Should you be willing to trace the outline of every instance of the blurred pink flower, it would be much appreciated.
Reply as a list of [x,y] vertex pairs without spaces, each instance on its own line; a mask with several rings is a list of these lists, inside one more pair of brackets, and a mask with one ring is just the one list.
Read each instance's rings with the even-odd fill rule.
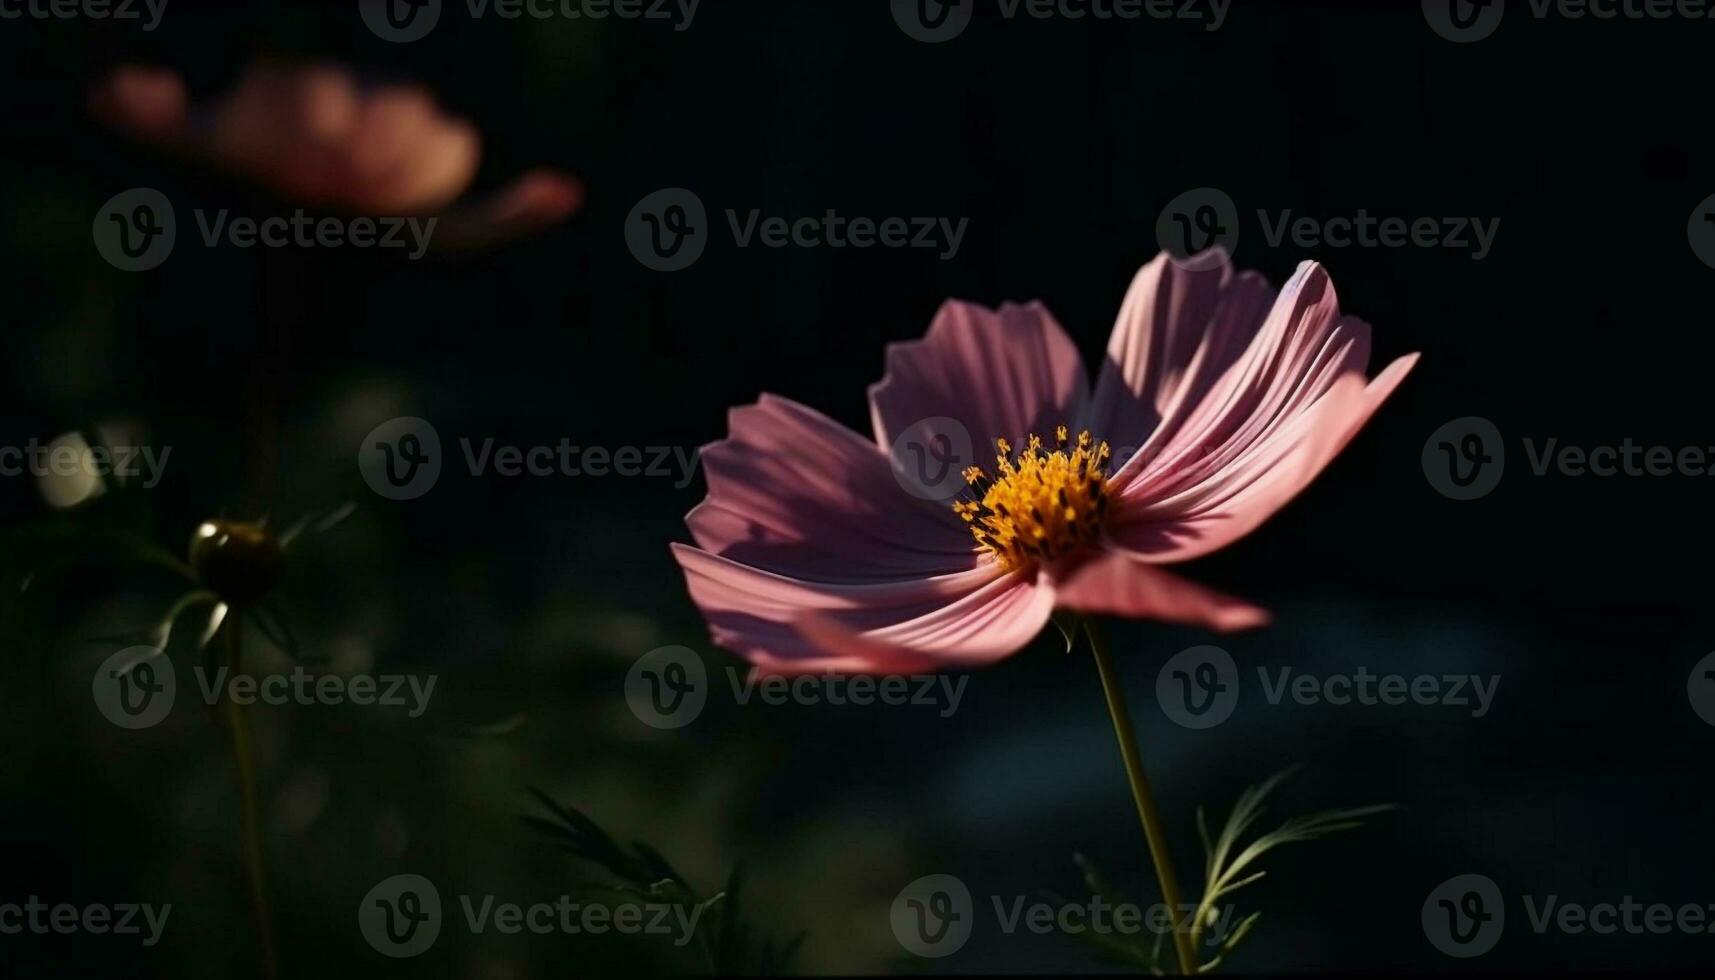
[[[251,67],[230,90],[204,104],[191,104],[183,77],[169,69],[125,66],[98,84],[91,98],[94,113],[110,126],[154,146],[222,169],[297,204],[373,216],[410,215],[445,209],[468,190],[477,172],[483,141],[470,122],[444,114],[426,89],[413,85],[363,86],[342,66],[299,66],[261,62]],[[546,227],[568,218],[582,206],[583,186],[577,179],[544,167],[528,172],[482,202],[457,206],[443,215],[438,245],[486,244]]]
[[[797,403],[770,394],[729,414],[729,436],[703,450],[709,494],[686,518],[696,546],[673,544],[692,597],[710,623],[713,638],[769,674],[815,671],[902,672],[975,667],[1008,656],[1035,638],[1056,608],[1238,630],[1267,623],[1266,611],[1178,577],[1159,566],[1208,554],[1249,533],[1302,490],[1350,440],[1413,367],[1417,354],[1402,357],[1369,380],[1370,326],[1339,311],[1333,284],[1319,264],[1304,262],[1279,294],[1257,273],[1234,273],[1225,255],[1210,253],[1185,269],[1160,255],[1138,272],[1124,301],[1092,396],[1076,347],[1043,306],[944,304],[923,340],[888,346],[885,377],[869,391],[874,443]],[[897,478],[888,448],[909,428],[920,439],[956,445],[956,426],[999,450],[994,465],[967,469],[968,492],[953,504],[922,499]],[[1112,458],[1109,447],[1128,447],[1125,458]]]

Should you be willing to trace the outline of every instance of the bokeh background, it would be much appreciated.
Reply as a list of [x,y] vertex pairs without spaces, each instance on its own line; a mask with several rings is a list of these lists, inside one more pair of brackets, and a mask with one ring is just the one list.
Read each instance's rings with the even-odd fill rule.
[[[1711,34],[1703,22],[1536,19],[1521,4],[1486,41],[1454,45],[1429,29],[1418,5],[1235,4],[1223,23],[1002,18],[987,2],[955,42],[923,45],[901,32],[885,4],[704,0],[687,30],[662,21],[473,18],[454,2],[423,41],[389,44],[365,28],[354,4],[171,4],[157,30],[84,19],[4,21],[0,444],[119,425],[173,451],[162,483],[53,512],[29,477],[0,479],[8,594],[1,671],[0,898],[173,903],[165,939],[151,950],[111,937],[0,937],[6,975],[255,976],[230,753],[218,718],[191,707],[144,733],[115,729],[90,702],[90,674],[120,633],[149,624],[174,593],[163,573],[103,560],[17,590],[23,576],[72,554],[66,530],[181,549],[200,520],[219,515],[290,520],[356,503],[352,516],[297,550],[277,597],[301,644],[345,671],[419,670],[441,678],[424,717],[321,707],[255,711],[272,890],[284,976],[579,977],[698,969],[658,942],[445,932],[421,960],[385,961],[361,940],[354,909],[377,880],[412,870],[457,893],[530,903],[576,890],[585,870],[522,823],[534,786],[664,853],[706,894],[744,865],[746,919],[781,939],[806,932],[795,968],[822,973],[1108,970],[1077,939],[1001,931],[988,897],[1083,892],[1071,852],[1084,851],[1133,897],[1151,899],[1153,882],[1091,660],[1050,636],[969,682],[960,709],[737,705],[668,550],[702,487],[658,478],[476,478],[452,466],[425,497],[394,503],[369,491],[355,462],[362,434],[394,415],[429,418],[445,440],[693,447],[722,436],[726,408],[777,391],[863,429],[884,342],[919,336],[942,298],[1045,300],[1091,360],[1100,354],[1129,276],[1155,253],[1158,212],[1190,187],[1222,188],[1246,216],[1235,260],[1280,282],[1306,257],[1329,267],[1345,308],[1375,324],[1376,362],[1422,350],[1414,376],[1312,490],[1249,539],[1187,571],[1275,611],[1273,628],[1221,640],[1243,669],[1499,674],[1495,708],[1268,705],[1252,683],[1229,722],[1204,732],[1173,725],[1153,700],[1158,665],[1207,635],[1145,623],[1111,627],[1183,878],[1200,877],[1193,808],[1223,813],[1244,786],[1300,762],[1273,815],[1380,801],[1402,807],[1354,833],[1277,852],[1240,904],[1265,915],[1232,967],[1242,971],[1689,968],[1709,961],[1709,935],[1534,935],[1518,897],[1710,904],[1711,729],[1687,703],[1687,672],[1711,648],[1708,478],[1533,476],[1519,441],[1710,446],[1708,308],[1715,276],[1687,244],[1687,219],[1715,186],[1715,141],[1697,116]],[[216,94],[262,58],[349,63],[370,78],[419,80],[485,135],[477,194],[539,164],[577,173],[589,186],[585,210],[558,227],[482,252],[404,260],[361,250],[204,248],[188,231],[190,207],[266,208],[245,183],[150,152],[93,121],[85,93],[118,63],[172,65],[198,94]],[[639,198],[678,185],[722,211],[969,218],[961,251],[737,248],[723,231],[691,269],[658,274],[631,257],[622,226]],[[1500,219],[1494,250],[1271,247],[1255,209]],[[723,681],[694,725],[668,733],[640,724],[622,697],[627,666],[655,646],[692,645]],[[180,245],[156,271],[118,272],[92,247],[91,220],[105,199],[139,185],[161,189],[181,211]],[[1506,936],[1479,960],[1447,959],[1425,939],[1419,909],[1431,888],[1457,873],[1488,874],[1509,898]],[[892,937],[887,908],[907,882],[954,873],[978,896],[972,941],[946,960],[915,959]],[[1419,454],[1436,427],[1470,414],[1493,420],[1508,442],[1507,476],[1489,497],[1457,503],[1430,487]],[[257,639],[258,670],[287,664]]]

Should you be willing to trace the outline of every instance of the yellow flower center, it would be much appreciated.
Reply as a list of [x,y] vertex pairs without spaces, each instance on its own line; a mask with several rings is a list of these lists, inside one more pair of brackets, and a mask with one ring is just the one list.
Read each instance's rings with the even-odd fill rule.
[[980,552],[991,553],[1004,568],[1014,569],[1065,556],[1096,542],[1108,507],[1105,465],[1112,451],[1106,442],[1096,444],[1088,431],[1080,432],[1075,444],[1069,445],[1067,427],[1057,427],[1055,448],[1048,452],[1039,436],[1029,435],[1027,446],[1015,456],[1007,439],[997,439],[997,473],[992,479],[979,467],[972,466],[963,473],[974,497],[953,503],[954,511],[969,525]]

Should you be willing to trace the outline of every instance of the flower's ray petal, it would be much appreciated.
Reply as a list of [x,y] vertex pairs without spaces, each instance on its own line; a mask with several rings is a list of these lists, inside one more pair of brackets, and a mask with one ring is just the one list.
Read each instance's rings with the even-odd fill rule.
[[729,416],[729,437],[701,450],[709,490],[707,498],[686,519],[694,538],[704,550],[788,576],[828,582],[859,582],[918,578],[970,569],[976,562],[971,536],[948,506],[911,496],[896,479],[886,456],[867,440],[809,408],[777,396],[763,395],[756,404],[734,409]]
[[1126,502],[1155,500],[1210,478],[1305,410],[1345,374],[1362,375],[1367,367],[1370,347],[1369,326],[1356,318],[1340,318],[1336,293],[1324,270],[1314,263],[1304,263],[1276,300],[1263,325],[1246,350],[1205,393],[1167,439],[1153,442],[1113,475],[1118,495]]
[[1419,357],[1414,354],[1396,360],[1370,383],[1357,374],[1344,374],[1311,407],[1293,417],[1224,468],[1172,496],[1124,511],[1109,532],[1113,543],[1152,562],[1170,562],[1196,558],[1226,546],[1249,533],[1293,499],[1343,449],[1408,374]]
[[917,423],[940,416],[956,420],[967,429],[979,466],[988,462],[998,437],[1020,446],[1029,433],[1051,433],[1056,425],[1073,423],[1084,414],[1089,387],[1077,348],[1042,304],[1004,305],[997,311],[956,300],[943,305],[923,339],[888,345],[885,376],[868,390],[875,438],[885,453],[897,437]]
[[1058,606],[1084,613],[1166,621],[1205,627],[1225,633],[1268,625],[1270,617],[1266,610],[1188,580],[1119,550],[1107,550],[1088,560],[1057,573],[1053,582]]
[[836,669],[869,672],[923,671],[981,664],[1011,653],[1041,630],[1052,602],[1052,591],[1038,589],[1029,577],[1005,574],[992,565],[921,580],[863,584],[841,584],[807,581],[771,573],[677,543],[672,550],[683,569],[691,595],[708,621],[714,642],[741,655],[768,674]]
[[[987,665],[1013,654],[1039,635],[1047,624],[1055,604],[1054,590],[1032,573],[1012,573],[996,578],[956,601],[913,618],[879,626],[867,626],[860,617],[831,612],[816,612],[797,622],[800,634],[829,656],[885,663],[895,657],[935,669],[969,669]],[[758,664],[762,668],[788,669],[791,664]]]
[[1274,291],[1257,273],[1235,274],[1224,251],[1215,249],[1187,267],[1172,262],[1164,252],[1138,271],[1127,291],[1108,344],[1107,353],[1084,426],[1119,450],[1118,462],[1123,464],[1133,452],[1171,436],[1179,421],[1244,350],[1264,320]]

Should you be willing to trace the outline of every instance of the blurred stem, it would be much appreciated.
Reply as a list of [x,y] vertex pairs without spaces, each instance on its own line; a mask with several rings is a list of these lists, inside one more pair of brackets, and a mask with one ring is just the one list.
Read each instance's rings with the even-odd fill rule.
[[1123,690],[1105,633],[1094,619],[1085,619],[1084,626],[1100,676],[1108,709],[1112,719],[1131,790],[1145,834],[1163,901],[1168,909],[1173,941],[1181,972],[1187,976],[1198,973],[1197,957],[1188,930],[1183,927],[1184,910],[1163,827],[1137,745],[1137,740],[1125,702]]
[[[262,958],[262,976],[268,980],[274,980],[276,973],[275,953],[264,873],[264,861],[253,747],[247,721],[241,705],[233,699],[229,689],[226,699],[227,720],[238,768],[243,846],[252,907]],[[240,608],[232,607],[225,623],[228,683],[242,672],[242,614]]]

